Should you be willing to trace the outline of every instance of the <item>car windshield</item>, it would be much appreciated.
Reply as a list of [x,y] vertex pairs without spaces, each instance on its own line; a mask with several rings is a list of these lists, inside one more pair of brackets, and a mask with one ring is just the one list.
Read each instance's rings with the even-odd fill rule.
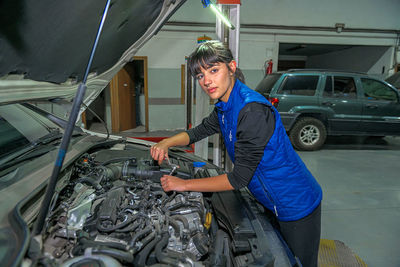
[[269,95],[273,87],[277,81],[282,75],[282,74],[277,73],[273,73],[265,76],[265,77],[257,86],[255,90],[260,93],[265,95],[265,94]]
[[13,104],[7,105],[0,106],[0,161],[5,158],[25,149],[44,137],[52,135],[59,130],[59,127],[46,118],[19,104]]

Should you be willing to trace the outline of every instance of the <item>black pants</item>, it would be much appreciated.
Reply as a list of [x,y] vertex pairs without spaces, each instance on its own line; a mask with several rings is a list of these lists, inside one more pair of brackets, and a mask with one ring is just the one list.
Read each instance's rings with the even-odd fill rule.
[[303,267],[317,267],[318,259],[318,253],[321,231],[321,203],[312,213],[305,217],[299,220],[286,222],[278,221],[281,233],[294,255],[298,257]]

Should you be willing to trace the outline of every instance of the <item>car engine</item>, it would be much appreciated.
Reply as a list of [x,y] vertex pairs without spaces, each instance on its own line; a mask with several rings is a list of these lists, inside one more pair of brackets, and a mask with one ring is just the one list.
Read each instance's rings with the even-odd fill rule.
[[[170,174],[186,179],[192,179],[197,177],[214,176],[223,172],[219,169],[213,168],[194,170],[192,161],[177,157],[170,157],[171,162],[159,165],[150,158],[147,153],[117,148],[101,149],[82,155],[64,175],[64,182],[53,199],[46,226],[46,232],[43,239],[41,264],[49,266],[193,266],[247,266],[250,262],[257,263],[257,258],[265,260],[266,255],[257,248],[257,236],[248,224],[243,229],[243,218],[239,218],[237,223],[227,215],[222,219],[217,218],[209,193],[191,192],[164,192],[159,181],[163,174]],[[267,254],[270,263],[275,260]],[[272,266],[263,263],[258,266]],[[231,244],[232,235],[235,245]],[[171,167],[179,165],[178,169]]]

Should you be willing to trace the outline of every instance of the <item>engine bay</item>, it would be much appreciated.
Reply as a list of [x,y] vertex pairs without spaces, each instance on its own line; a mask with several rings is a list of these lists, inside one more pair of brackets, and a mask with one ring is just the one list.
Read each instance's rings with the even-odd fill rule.
[[[164,192],[159,181],[163,174],[170,174],[185,179],[193,179],[200,177],[214,176],[224,172],[210,163],[200,170],[193,168],[193,160],[182,157],[170,156],[170,162],[159,165],[150,158],[148,150],[130,149],[119,144],[110,148],[97,150],[83,155],[77,160],[66,174],[67,178],[65,184],[53,199],[43,240],[41,264],[49,266],[246,266],[250,263],[260,266],[273,266],[274,258],[268,249],[266,254],[257,240],[257,233],[247,219],[235,214],[244,209],[239,201],[235,204],[238,211],[230,213],[224,206],[221,196],[215,199],[215,194],[196,192]],[[171,167],[178,165],[178,169]]]

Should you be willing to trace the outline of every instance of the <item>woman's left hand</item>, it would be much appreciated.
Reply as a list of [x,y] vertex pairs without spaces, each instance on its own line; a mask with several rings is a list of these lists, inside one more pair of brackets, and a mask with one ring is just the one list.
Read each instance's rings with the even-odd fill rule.
[[160,178],[161,184],[162,187],[165,192],[172,191],[179,191],[179,192],[183,191],[187,191],[186,186],[186,180],[176,177],[168,175],[165,175]]

